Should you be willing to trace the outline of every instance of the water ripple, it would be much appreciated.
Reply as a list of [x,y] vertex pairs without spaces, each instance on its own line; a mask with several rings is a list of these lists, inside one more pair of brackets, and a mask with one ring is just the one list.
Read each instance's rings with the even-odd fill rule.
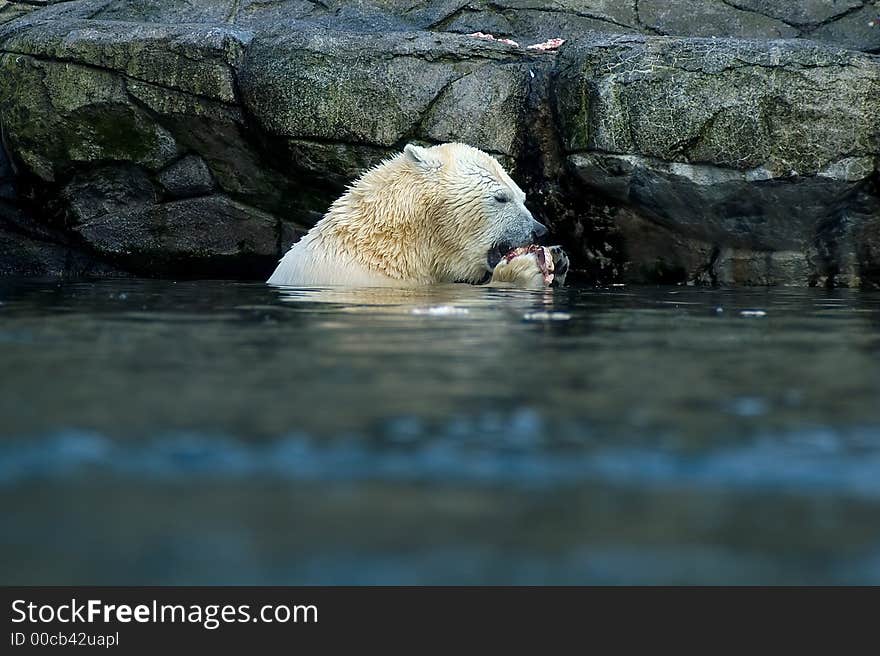
[[598,446],[551,450],[536,440],[533,419],[523,415],[506,423],[504,443],[476,442],[449,437],[457,433],[456,422],[449,423],[447,435],[426,436],[417,425],[401,420],[387,431],[394,436],[380,444],[353,436],[322,440],[303,434],[290,434],[271,441],[249,442],[225,436],[175,433],[140,442],[116,440],[90,432],[68,431],[29,440],[4,440],[0,445],[0,485],[8,486],[35,479],[75,478],[98,473],[155,480],[209,478],[271,477],[292,481],[355,481],[380,480],[515,486],[554,486],[587,482],[602,482],[634,487],[683,486],[702,488],[728,488],[740,491],[786,491],[794,493],[828,493],[880,498],[880,428],[871,427],[847,430],[819,429],[779,435],[767,435],[746,443],[697,452],[666,448]]

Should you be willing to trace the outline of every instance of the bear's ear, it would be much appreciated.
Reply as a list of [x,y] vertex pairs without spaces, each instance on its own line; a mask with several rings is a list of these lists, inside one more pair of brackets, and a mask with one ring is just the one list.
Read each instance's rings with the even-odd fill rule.
[[409,159],[423,169],[427,171],[431,171],[440,168],[441,164],[440,160],[431,153],[429,149],[412,144],[407,144],[404,149],[404,152]]

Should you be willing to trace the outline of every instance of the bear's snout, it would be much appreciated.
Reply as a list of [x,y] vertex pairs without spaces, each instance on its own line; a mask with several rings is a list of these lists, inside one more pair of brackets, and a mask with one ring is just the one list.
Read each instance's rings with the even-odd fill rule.
[[549,233],[547,227],[537,221],[533,220],[532,237],[533,243],[537,243],[544,237]]

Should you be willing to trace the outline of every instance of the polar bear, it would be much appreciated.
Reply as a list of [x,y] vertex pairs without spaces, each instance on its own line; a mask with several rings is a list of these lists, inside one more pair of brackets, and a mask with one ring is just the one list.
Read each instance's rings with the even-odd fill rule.
[[[530,252],[516,258],[509,255],[514,249],[532,244],[548,233],[546,227],[534,219],[524,204],[525,195],[495,159],[475,148],[458,142],[426,147],[408,144],[402,153],[364,173],[330,208],[324,217],[284,255],[267,283],[277,285],[316,286],[407,286],[454,282],[480,283],[491,282],[537,287],[545,285],[546,262]],[[553,246],[550,267],[556,269],[555,282],[562,284],[569,265],[561,248]]]

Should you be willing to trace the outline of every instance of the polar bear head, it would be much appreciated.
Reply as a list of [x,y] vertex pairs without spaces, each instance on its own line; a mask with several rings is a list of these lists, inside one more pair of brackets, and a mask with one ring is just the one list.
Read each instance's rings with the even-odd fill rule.
[[506,253],[515,248],[534,243],[547,234],[547,227],[536,221],[524,203],[526,196],[496,160],[481,150],[459,143],[449,143],[430,147],[407,145],[402,156],[413,179],[431,233],[432,259],[439,280],[476,282],[487,277]]

